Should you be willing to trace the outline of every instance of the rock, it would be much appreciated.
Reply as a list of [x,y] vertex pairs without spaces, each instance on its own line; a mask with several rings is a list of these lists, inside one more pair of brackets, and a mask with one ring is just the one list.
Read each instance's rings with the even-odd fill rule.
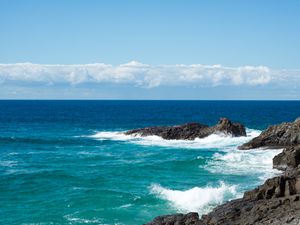
[[244,125],[243,125],[240,123],[232,123],[229,119],[225,118],[220,118],[218,124],[213,127],[215,133],[217,133],[219,132],[234,136],[235,137],[242,136],[246,136],[246,131]]
[[173,126],[164,126],[148,127],[139,129],[131,130],[124,133],[127,135],[136,135],[147,136],[156,135],[168,140],[174,139],[177,140],[193,140],[196,138],[203,138],[215,133],[220,133],[228,135],[231,135],[235,137],[242,136],[246,136],[245,127],[240,123],[232,123],[229,119],[225,118],[220,118],[219,123],[214,126],[209,127],[209,126],[197,123],[189,123],[181,125]]
[[300,163],[300,145],[297,146],[285,148],[280,154],[276,155],[273,159],[273,168],[281,170],[285,170],[288,168],[296,168]]
[[293,196],[277,198],[256,200],[248,200],[240,199],[231,201],[214,209],[214,210],[207,215],[203,216],[200,221],[207,225],[268,225],[266,224],[279,225],[287,224],[291,222],[290,224],[299,225],[300,221],[300,217],[298,216],[300,211],[300,206],[299,195],[293,195]]
[[180,224],[184,225],[188,224],[205,225],[265,225],[269,224],[276,225],[282,225],[286,224],[295,225],[300,225],[300,169],[299,168],[280,176],[269,179],[262,185],[251,191],[246,192],[242,198],[230,201],[213,209],[209,214],[203,215],[200,220],[194,212],[191,220],[191,214],[181,214],[162,216],[156,218],[147,225],[155,225]]
[[299,179],[300,182],[300,170],[296,169],[291,174],[286,174],[266,180],[264,184],[252,190],[245,193],[242,199],[234,200],[224,204],[216,208],[211,212],[209,214],[202,217],[202,221],[204,224],[217,225],[230,224],[234,225],[241,224],[283,224],[292,217],[290,215],[299,215],[295,221],[300,222],[300,191],[296,185]]
[[[265,131],[261,135],[240,147],[240,149],[248,149],[260,147],[286,147],[282,152],[273,158],[273,167],[279,169],[284,170],[284,173],[279,176],[265,180],[265,183],[252,190],[245,192],[243,198],[230,201],[219,206],[206,215],[204,215],[199,219],[198,215],[194,213],[191,220],[190,218],[191,214],[178,214],[158,217],[147,225],[180,225],[192,224],[201,225],[300,225],[300,133],[300,118],[291,123],[285,123],[270,127]],[[219,123],[209,129],[217,130],[226,133],[228,129],[232,131],[232,125],[227,121],[221,119]],[[238,127],[238,132],[242,131]]]
[[261,147],[272,148],[281,148],[298,145],[300,144],[300,117],[293,122],[278,124],[280,125],[271,126],[264,131],[257,137],[246,143],[240,146],[239,145],[239,149],[244,150]]
[[283,175],[268,179],[264,184],[258,187],[253,190],[244,193],[244,199],[250,200],[271,199],[271,198],[286,197],[297,194],[300,194],[300,191],[298,185],[299,185],[300,177],[300,170],[293,170],[293,172],[284,174]]
[[156,217],[152,222],[145,224],[148,225],[205,225],[202,223],[200,223],[199,217],[198,213],[195,213],[191,212],[193,213],[183,214],[176,214],[172,215],[160,216]]

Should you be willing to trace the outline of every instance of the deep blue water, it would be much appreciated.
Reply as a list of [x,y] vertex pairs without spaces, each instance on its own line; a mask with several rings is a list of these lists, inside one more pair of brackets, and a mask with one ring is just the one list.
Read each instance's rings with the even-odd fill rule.
[[[238,151],[235,147],[259,134],[260,131],[270,125],[286,121],[292,121],[300,116],[300,101],[20,101],[7,101],[0,101],[0,224],[141,224],[150,220],[156,215],[178,212],[197,211],[201,214],[206,212],[216,205],[229,199],[240,197],[243,191],[254,187],[277,172],[271,169],[272,156],[278,152],[257,150],[248,152]],[[189,141],[166,141],[153,137],[149,138],[127,137],[120,132],[130,129],[155,125],[172,125],[195,121],[210,125],[215,124],[221,116],[246,124],[249,137],[243,138],[233,138],[214,135],[203,140]]]

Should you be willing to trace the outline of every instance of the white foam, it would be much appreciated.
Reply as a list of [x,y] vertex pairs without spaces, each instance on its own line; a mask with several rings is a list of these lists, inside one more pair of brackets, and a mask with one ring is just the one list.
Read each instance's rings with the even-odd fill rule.
[[89,219],[82,218],[71,215],[65,215],[64,218],[70,222],[73,223],[88,224],[92,224],[107,225],[107,224],[102,223],[102,220],[97,218]]
[[96,152],[85,151],[81,151],[76,154],[78,155],[84,156],[88,157],[102,155],[100,153]]
[[259,135],[261,131],[251,129],[247,129],[247,137],[234,137],[222,134],[213,134],[205,138],[200,138],[202,139],[197,138],[194,140],[166,140],[158,136],[149,136],[143,137],[139,135],[125,135],[124,132],[98,132],[95,134],[88,137],[94,138],[100,140],[106,140],[127,141],[136,144],[142,145],[153,146],[173,147],[182,148],[191,148],[195,149],[208,148],[223,148],[227,147],[236,146],[246,142]]
[[224,202],[224,201],[239,197],[237,190],[237,186],[233,185],[227,185],[223,182],[219,182],[221,183],[216,187],[206,186],[208,187],[195,187],[191,189],[183,191],[167,189],[157,184],[152,185],[150,188],[151,193],[154,194],[160,198],[168,201],[178,210],[184,212],[189,212],[194,211],[192,212],[206,213],[211,210],[215,206]]
[[132,204],[125,204],[118,207],[119,208],[128,208],[132,206]]
[[269,177],[273,176],[279,172],[276,170],[272,169],[272,160],[275,155],[279,154],[282,150],[278,149],[274,150],[274,149],[265,150],[267,149],[243,150],[238,150],[235,148],[230,149],[225,149],[223,152],[215,153],[210,161],[208,161],[204,168],[209,171],[213,173],[223,174],[246,175],[257,174],[260,179],[264,180]]
[[17,165],[19,163],[17,161],[5,160],[1,161],[0,162],[0,167],[13,167]]
[[16,152],[11,152],[7,154],[8,156],[11,155],[18,155],[20,153]]

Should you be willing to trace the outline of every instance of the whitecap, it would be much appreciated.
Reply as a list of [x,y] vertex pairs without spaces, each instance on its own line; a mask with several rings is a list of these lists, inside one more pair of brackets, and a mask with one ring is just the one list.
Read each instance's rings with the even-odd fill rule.
[[237,191],[237,185],[228,185],[221,181],[218,186],[214,187],[210,186],[202,187],[196,187],[184,191],[168,189],[163,187],[158,184],[153,184],[150,188],[150,192],[155,195],[161,199],[166,200],[174,207],[179,211],[186,212],[198,212],[201,214],[206,213],[211,210],[215,206],[220,204],[227,200],[230,200],[234,198],[241,197]]
[[247,137],[233,137],[228,135],[220,134],[213,134],[205,138],[197,138],[194,140],[166,140],[158,136],[147,136],[143,137],[140,135],[125,135],[124,132],[110,132],[106,131],[102,132],[98,132],[95,134],[88,137],[94,138],[98,140],[106,140],[125,141],[136,144],[150,146],[174,147],[181,148],[190,148],[194,149],[209,148],[223,148],[235,146],[242,144],[246,142],[259,135],[260,131],[252,129],[247,129]]
[[17,165],[19,163],[17,161],[5,160],[1,161],[0,162],[0,166],[3,167],[13,167]]
[[81,152],[77,152],[77,155],[88,156],[86,157],[95,156],[102,155],[97,152],[83,151],[79,151]]
[[125,204],[118,207],[119,208],[128,208],[132,206],[132,204]]
[[275,149],[267,149],[269,150],[264,149],[244,150],[238,150],[235,148],[227,149],[222,152],[215,153],[212,158],[212,159],[208,161],[206,165],[202,166],[203,167],[210,172],[219,174],[240,175],[256,175],[262,180],[264,180],[279,173],[279,171],[272,168],[273,163],[272,160],[275,155],[279,154],[282,150],[278,149],[274,150]]
[[13,155],[18,155],[20,153],[16,152],[11,152],[7,154],[8,156]]
[[101,222],[103,221],[100,219],[95,218],[91,219],[87,219],[74,216],[70,215],[65,215],[64,218],[70,222],[74,223],[85,224],[92,224],[107,225]]

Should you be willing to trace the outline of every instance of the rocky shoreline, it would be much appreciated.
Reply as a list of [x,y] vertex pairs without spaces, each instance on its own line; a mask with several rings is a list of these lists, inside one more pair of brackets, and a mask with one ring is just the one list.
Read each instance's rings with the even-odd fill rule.
[[268,225],[300,225],[300,120],[299,118],[293,122],[271,126],[264,131],[257,137],[239,147],[242,151],[260,147],[267,148],[284,148],[284,150],[273,158],[273,167],[283,171],[281,175],[266,180],[265,183],[250,191],[244,193],[243,198],[238,199],[227,202],[217,207],[207,214],[199,218],[198,213],[193,212],[186,214],[175,214],[156,217],[152,222],[147,223],[147,225]]
[[257,137],[239,147],[240,150],[248,150],[250,149],[262,147],[267,148],[283,148],[291,146],[295,146],[300,144],[300,117],[293,122],[291,122],[283,123],[278,125],[270,126]]

